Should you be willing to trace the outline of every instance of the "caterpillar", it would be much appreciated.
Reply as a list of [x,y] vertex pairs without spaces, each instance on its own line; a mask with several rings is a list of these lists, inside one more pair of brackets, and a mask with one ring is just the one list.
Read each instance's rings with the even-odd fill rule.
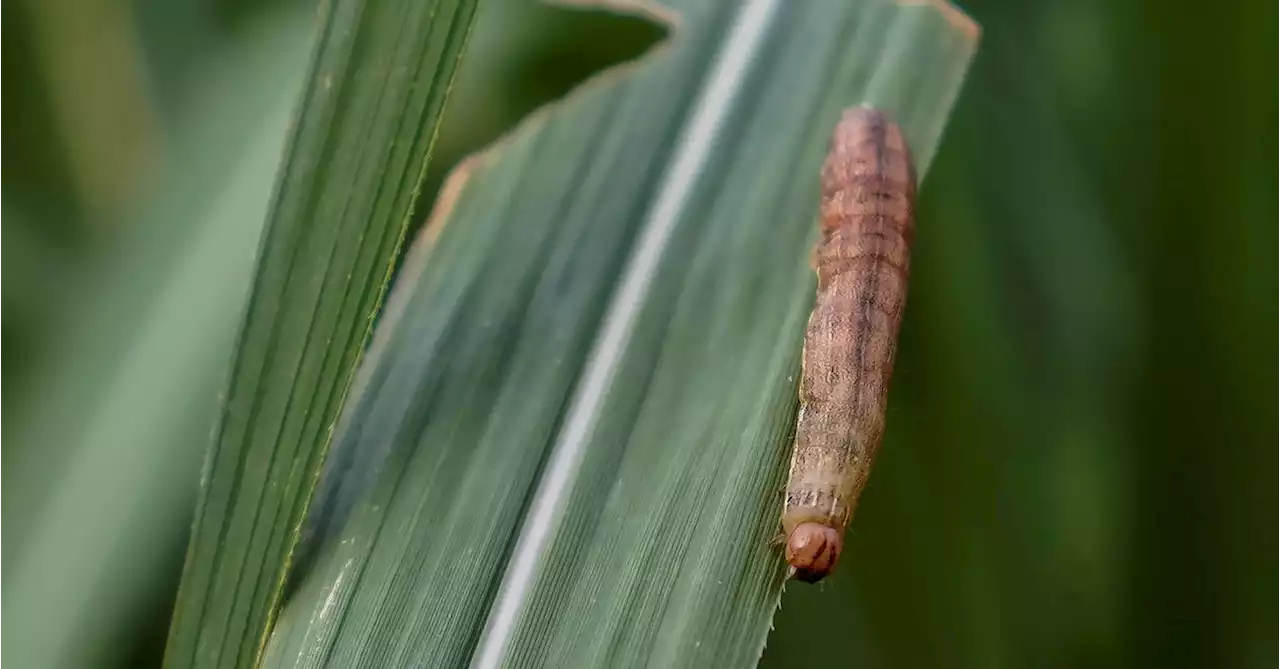
[[835,129],[821,174],[820,236],[810,260],[817,274],[817,295],[804,338],[796,433],[781,522],[790,577],[811,583],[821,580],[834,569],[841,553],[844,534],[866,482],[884,431],[886,402],[908,286],[910,249],[913,241],[916,175],[909,148],[901,128],[880,111],[866,106],[846,109]]

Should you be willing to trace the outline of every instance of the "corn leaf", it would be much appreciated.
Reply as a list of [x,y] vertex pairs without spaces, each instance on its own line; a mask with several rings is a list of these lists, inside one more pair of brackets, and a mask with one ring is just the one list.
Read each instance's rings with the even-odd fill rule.
[[254,664],[278,604],[293,547],[340,407],[410,217],[450,81],[472,23],[475,0],[335,0],[322,6],[317,42],[263,234],[256,275],[242,327],[215,437],[201,482],[201,493],[166,653],[167,667],[242,667]]
[[298,571],[265,657],[267,666],[743,666],[759,659],[784,582],[780,556],[774,547],[794,414],[800,340],[815,286],[806,258],[816,229],[818,171],[832,126],[843,107],[866,102],[886,109],[903,124],[924,174],[977,43],[977,27],[950,6],[936,3],[753,0],[737,3],[686,1],[665,6],[611,2],[670,24],[670,40],[624,73],[609,73],[535,116],[488,151],[464,163],[451,177],[397,287],[347,412],[311,516]]

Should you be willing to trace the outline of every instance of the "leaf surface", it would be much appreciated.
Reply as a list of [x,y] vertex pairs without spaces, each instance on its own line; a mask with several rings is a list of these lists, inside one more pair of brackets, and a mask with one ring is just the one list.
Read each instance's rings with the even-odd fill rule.
[[388,278],[423,175],[446,94],[472,22],[476,0],[336,0],[322,4],[317,41],[264,230],[256,274],[235,353],[218,427],[201,482],[201,493],[166,653],[167,667],[244,667],[254,665],[278,606],[295,542],[341,405]]

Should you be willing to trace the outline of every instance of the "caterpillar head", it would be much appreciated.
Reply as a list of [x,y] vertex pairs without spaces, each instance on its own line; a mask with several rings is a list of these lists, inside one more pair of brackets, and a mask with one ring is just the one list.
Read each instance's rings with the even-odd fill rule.
[[786,542],[785,556],[791,568],[790,575],[804,582],[813,583],[822,579],[835,568],[842,548],[842,539],[839,531],[834,528],[814,522],[802,522],[792,531]]

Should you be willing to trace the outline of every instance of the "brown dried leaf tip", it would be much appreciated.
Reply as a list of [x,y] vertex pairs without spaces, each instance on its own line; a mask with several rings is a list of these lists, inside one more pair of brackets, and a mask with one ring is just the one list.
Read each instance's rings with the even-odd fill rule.
[[818,292],[805,334],[798,423],[782,521],[787,560],[795,577],[810,583],[821,579],[837,565],[843,537],[865,483],[884,430],[884,415],[902,314],[906,301],[910,248],[913,240],[916,176],[907,143],[899,126],[877,109],[859,107],[846,110],[834,133],[822,172],[821,235],[811,258],[818,276]]

